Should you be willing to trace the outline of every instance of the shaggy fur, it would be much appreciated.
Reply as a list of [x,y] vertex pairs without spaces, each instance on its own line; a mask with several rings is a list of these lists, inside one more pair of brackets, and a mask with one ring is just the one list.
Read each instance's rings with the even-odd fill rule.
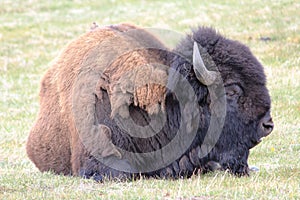
[[[271,103],[267,88],[263,68],[247,47],[235,41],[227,39],[220,35],[210,28],[199,28],[182,40],[173,52],[168,52],[162,44],[149,34],[145,33],[148,39],[140,42],[129,41],[120,34],[136,28],[131,25],[120,25],[104,28],[94,29],[68,45],[54,64],[48,71],[44,77],[41,86],[41,107],[38,119],[31,131],[27,145],[27,151],[30,158],[41,171],[52,170],[57,173],[72,174],[100,180],[107,175],[114,177],[130,176],[139,171],[135,169],[151,164],[140,157],[131,157],[132,153],[146,153],[161,149],[175,138],[182,124],[188,135],[191,129],[197,122],[198,126],[196,135],[189,148],[172,163],[162,168],[144,173],[145,176],[174,177],[189,176],[196,172],[203,172],[216,169],[230,170],[233,174],[242,175],[248,174],[248,165],[247,161],[250,149],[259,143],[261,138],[269,134],[264,125],[267,121],[271,125],[270,109]],[[226,92],[227,108],[225,123],[220,137],[217,143],[209,154],[203,157],[199,157],[202,144],[208,128],[211,115],[210,105],[211,101],[207,87],[196,78],[192,63],[193,46],[195,40],[211,57],[221,74]],[[84,97],[75,111],[72,107],[70,98],[75,86],[75,79],[79,77],[79,72],[91,69],[82,69],[82,62],[86,57],[99,43],[107,41],[105,49],[100,50],[101,59],[91,65],[96,75],[89,75],[91,79],[82,78],[82,83],[97,79],[95,92],[82,93]],[[196,95],[197,107],[200,111],[199,116],[185,115],[194,109],[187,103],[181,104],[172,92],[161,85],[168,84],[185,92],[185,88],[180,88],[183,80],[177,80],[174,70],[180,73],[192,88]],[[100,134],[101,141],[98,146],[92,143],[96,152],[90,152],[81,141],[77,131],[89,130],[92,126],[96,126],[95,130]],[[157,134],[147,138],[131,136],[131,132],[139,132],[138,127],[127,127],[126,119],[131,119],[140,127],[149,127],[155,118],[158,122],[163,122],[159,131],[152,127]],[[102,163],[95,153],[101,158],[108,158],[111,163],[127,170],[122,171],[114,169]],[[82,115],[77,123],[88,125],[82,129],[75,126],[73,115]],[[166,64],[171,67],[170,72],[150,63]],[[146,79],[151,79],[162,84],[144,84]],[[135,50],[138,45],[146,45],[154,48]],[[115,59],[112,55],[116,52],[123,55]],[[134,40],[139,41],[140,35],[131,35]],[[204,58],[205,65],[210,69],[210,63]],[[165,118],[159,118],[161,113],[165,113]],[[153,163],[163,158],[153,158]],[[113,40],[106,39],[114,36]],[[103,66],[110,66],[104,70]],[[128,48],[132,51],[123,50]],[[182,108],[185,112],[181,113]]]
[[[166,49],[160,42],[150,34],[132,25],[121,24],[108,27],[95,28],[68,44],[46,73],[41,83],[40,96],[40,111],[36,122],[30,132],[27,144],[27,152],[29,157],[41,171],[51,170],[57,173],[78,175],[85,162],[91,153],[82,145],[80,132],[91,131],[103,140],[97,149],[99,156],[104,157],[114,155],[120,159],[120,154],[111,143],[110,132],[106,126],[95,125],[95,102],[102,99],[102,88],[108,92],[112,106],[109,118],[117,113],[124,117],[128,116],[128,108],[131,103],[142,107],[151,113],[159,112],[163,106],[165,87],[155,84],[143,85],[145,78],[153,77],[153,81],[159,77],[161,82],[167,82],[167,70],[162,70],[148,63],[166,64],[166,54],[158,50],[153,50],[149,48]],[[91,91],[87,89],[91,83],[95,83]],[[91,140],[90,146],[96,146]],[[138,87],[131,88],[131,84]],[[147,46],[149,50],[143,47]]]
[[[196,78],[191,63],[192,58],[193,42],[195,41],[200,45],[208,52],[221,74],[225,88],[227,103],[227,112],[224,127],[220,137],[216,145],[208,155],[198,161],[193,158],[193,149],[185,153],[188,159],[186,166],[190,166],[188,170],[183,170],[190,174],[192,169],[199,168],[209,169],[211,167],[204,164],[210,161],[214,161],[220,164],[223,169],[228,169],[232,172],[239,175],[248,174],[248,166],[247,161],[250,149],[256,145],[260,139],[270,133],[261,127],[262,122],[270,122],[273,129],[272,121],[270,115],[271,100],[266,85],[266,80],[262,65],[259,62],[253,55],[247,47],[236,41],[230,40],[225,38],[209,28],[200,28],[193,31],[193,34],[186,37],[178,46],[176,50],[182,55],[173,57],[172,66],[187,78],[197,94],[199,103],[202,108],[208,109],[209,100],[206,87],[200,84]],[[205,132],[199,130],[198,133],[199,140],[194,143],[196,150],[203,140]],[[199,127],[204,127],[200,123]],[[209,117],[205,114],[205,118]],[[209,67],[211,65],[205,64]]]
[[[194,173],[199,172],[205,172],[217,169],[228,170],[237,175],[245,175],[249,173],[248,162],[249,150],[259,143],[260,139],[270,133],[265,131],[261,125],[263,121],[271,121],[270,110],[271,103],[268,91],[266,87],[266,80],[262,65],[258,61],[252,54],[248,48],[237,41],[229,40],[218,34],[213,29],[207,28],[199,28],[185,38],[178,46],[169,56],[171,67],[181,74],[187,80],[194,90],[200,110],[199,126],[196,136],[189,149],[171,164],[161,169],[142,174],[146,176],[173,177],[190,176]],[[193,46],[194,41],[201,45],[205,51],[209,54],[220,72],[222,77],[225,89],[227,102],[227,110],[224,127],[217,143],[211,151],[202,158],[198,158],[201,153],[201,146],[207,131],[211,114],[210,111],[210,99],[207,87],[199,82],[195,75],[192,64]],[[97,104],[98,109],[97,113],[100,124],[103,123],[110,127],[114,133],[112,137],[113,143],[120,148],[130,152],[149,152],[158,150],[168,144],[175,136],[179,129],[180,123],[189,123],[180,121],[182,119],[179,102],[171,91],[167,91],[165,103],[166,107],[166,122],[160,132],[154,136],[147,139],[132,137],[127,133],[112,119],[108,120],[110,111],[110,104],[108,100],[102,104]],[[150,122],[149,115],[140,108],[132,105],[130,108],[130,114],[137,124],[146,125]],[[143,158],[131,158],[130,155],[124,155],[133,166],[142,166],[149,165],[149,161],[145,164]],[[173,81],[177,76],[170,71],[168,84],[178,84],[174,87],[181,87],[182,80]],[[103,168],[95,168],[87,175],[92,176],[103,172]],[[211,66],[207,60],[204,61],[207,67]],[[180,89],[184,91],[185,87]]]

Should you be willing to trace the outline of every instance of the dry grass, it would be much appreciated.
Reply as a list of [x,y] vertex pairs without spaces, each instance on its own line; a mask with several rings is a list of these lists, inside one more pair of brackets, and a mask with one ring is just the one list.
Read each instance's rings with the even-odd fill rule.
[[[300,199],[300,62],[299,55],[300,49],[299,4],[292,0],[264,1],[226,1],[216,0],[199,2],[195,0],[183,1],[176,0],[171,2],[159,1],[98,1],[39,1],[35,0],[25,1],[18,0],[14,1],[3,0],[0,7],[0,152],[0,199]],[[139,180],[131,182],[107,182],[103,184],[99,184],[92,181],[71,177],[56,176],[50,173],[40,173],[28,159],[25,152],[25,143],[29,130],[33,123],[38,110],[38,94],[39,80],[51,61],[59,52],[62,47],[72,39],[85,32],[94,20],[99,24],[112,24],[126,21],[146,27],[169,29],[183,33],[188,32],[190,26],[206,25],[215,27],[222,33],[231,38],[239,40],[248,45],[263,63],[268,77],[268,86],[270,90],[273,102],[272,112],[276,127],[275,131],[258,146],[251,151],[249,163],[259,167],[260,171],[248,177],[237,178],[225,173],[216,173],[199,176],[189,179],[172,181],[168,180]],[[262,41],[260,37],[270,37],[269,41]]]

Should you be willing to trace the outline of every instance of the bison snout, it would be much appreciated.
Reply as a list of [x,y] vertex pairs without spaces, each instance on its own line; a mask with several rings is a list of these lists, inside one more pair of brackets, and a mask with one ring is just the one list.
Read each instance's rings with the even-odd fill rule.
[[269,113],[261,120],[260,125],[260,126],[263,132],[263,135],[264,137],[270,134],[272,131],[274,127],[274,124],[271,117]]

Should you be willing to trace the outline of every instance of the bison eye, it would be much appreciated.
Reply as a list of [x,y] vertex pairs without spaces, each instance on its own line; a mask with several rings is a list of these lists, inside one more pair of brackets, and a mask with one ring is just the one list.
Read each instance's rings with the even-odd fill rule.
[[227,98],[231,99],[238,98],[240,95],[241,97],[242,92],[243,92],[241,87],[239,85],[235,84],[233,84],[225,86],[225,89]]

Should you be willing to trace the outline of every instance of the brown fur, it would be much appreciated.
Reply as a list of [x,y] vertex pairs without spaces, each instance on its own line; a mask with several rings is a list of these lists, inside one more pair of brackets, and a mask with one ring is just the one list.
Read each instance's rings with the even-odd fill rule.
[[[163,70],[155,65],[149,65],[149,63],[165,64],[165,59],[157,52],[143,49],[144,46],[164,49],[163,45],[150,34],[132,25],[123,24],[107,27],[95,28],[68,44],[43,77],[40,88],[40,110],[36,121],[30,132],[27,144],[27,153],[29,157],[42,172],[51,170],[57,173],[78,175],[80,169],[84,164],[87,155],[94,154],[93,150],[97,150],[96,154],[100,157],[114,155],[118,157],[122,156],[111,143],[111,136],[110,129],[103,125],[96,125],[95,112],[95,104],[97,96],[101,101],[102,89],[107,90],[112,106],[112,116],[119,114],[124,117],[128,116],[128,106],[132,103],[145,109],[150,113],[155,113],[164,108],[163,103],[165,87],[159,84],[145,84],[145,77],[157,83],[165,84],[167,80],[167,70]],[[101,140],[101,144],[89,143],[92,148],[86,149],[86,144],[82,144],[83,134],[87,131],[91,134],[97,133]],[[130,35],[132,30],[139,30],[137,36],[134,34]],[[85,90],[93,83],[94,90]],[[142,35],[143,40],[135,40]],[[130,71],[135,73],[125,73]]]

